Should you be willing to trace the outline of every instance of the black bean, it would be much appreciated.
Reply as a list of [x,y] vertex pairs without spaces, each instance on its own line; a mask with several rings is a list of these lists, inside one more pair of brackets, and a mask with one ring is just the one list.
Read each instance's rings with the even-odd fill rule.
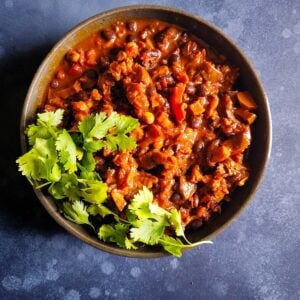
[[55,89],[59,87],[59,81],[57,79],[53,79],[51,83],[51,87]]
[[114,47],[116,48],[112,48],[109,53],[109,59],[111,63],[113,61],[116,60],[118,54],[122,49],[118,47]]
[[68,101],[78,101],[87,100],[89,98],[87,92],[86,92],[82,90],[82,91],[79,92],[72,95],[67,98]]
[[137,22],[135,21],[128,21],[127,24],[127,29],[133,32],[136,32],[137,30]]
[[105,40],[110,41],[115,40],[116,38],[116,34],[113,30],[107,29],[105,31],[104,29],[101,33],[102,36]]
[[201,219],[196,219],[194,220],[190,223],[188,227],[193,230],[195,230],[201,227],[203,223]]
[[183,200],[180,194],[175,192],[172,196],[171,199],[171,201],[175,203],[180,204]]
[[160,43],[162,42],[165,37],[165,30],[158,32],[154,37],[155,42]]
[[169,60],[170,64],[175,63],[173,62],[177,62],[181,59],[180,58],[179,54],[176,54],[174,53],[170,56]]
[[186,32],[182,32],[181,36],[180,37],[180,38],[182,42],[186,42],[188,40],[189,36],[190,35]]
[[109,57],[107,56],[101,56],[99,62],[98,67],[99,65],[99,70],[100,72],[104,72],[108,67],[110,62],[109,59]]
[[88,78],[92,79],[96,79],[98,76],[98,74],[96,70],[92,69],[89,69],[85,71],[84,76],[85,74]]
[[138,39],[135,35],[131,34],[128,34],[126,37],[126,41],[127,43],[135,41],[139,40]]

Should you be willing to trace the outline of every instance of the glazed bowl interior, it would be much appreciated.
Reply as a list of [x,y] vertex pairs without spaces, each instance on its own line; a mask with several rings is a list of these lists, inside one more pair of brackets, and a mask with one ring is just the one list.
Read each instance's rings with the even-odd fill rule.
[[[255,192],[263,176],[270,153],[271,143],[271,121],[267,98],[261,83],[256,74],[253,67],[243,53],[218,29],[201,19],[176,9],[156,6],[131,6],[117,9],[102,13],[91,18],[80,24],[62,38],[49,53],[38,70],[32,82],[25,101],[21,122],[21,142],[23,151],[26,151],[26,140],[24,131],[28,124],[34,121],[37,109],[45,95],[47,87],[59,64],[68,50],[94,33],[118,21],[126,21],[132,19],[154,19],[164,21],[179,26],[200,39],[221,54],[225,55],[231,64],[240,68],[240,89],[249,90],[258,104],[257,119],[252,127],[252,141],[248,156],[248,163],[251,170],[250,177],[245,186],[236,189],[232,196],[233,201],[226,203],[222,206],[222,213],[213,217],[210,222],[196,231],[187,234],[192,241],[207,240],[211,239],[226,228],[241,212]],[[102,242],[91,232],[80,226],[70,222],[60,215],[52,198],[39,190],[35,190],[40,201],[53,218],[68,231],[85,242],[95,247],[108,252],[125,256],[146,258],[166,255],[161,249],[145,248],[135,251],[130,251]]]

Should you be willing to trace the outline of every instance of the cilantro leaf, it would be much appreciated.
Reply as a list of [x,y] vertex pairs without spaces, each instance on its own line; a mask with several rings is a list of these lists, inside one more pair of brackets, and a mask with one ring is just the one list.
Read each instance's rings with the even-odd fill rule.
[[39,168],[40,168],[41,179],[45,179],[50,182],[55,182],[61,179],[61,172],[57,164],[57,156],[54,141],[51,137],[51,139],[46,139],[36,138],[36,141],[34,146],[33,147],[37,152],[37,159],[40,160]]
[[107,215],[111,215],[115,216],[119,219],[118,215],[105,206],[101,204],[96,204],[98,205],[90,205],[88,209],[88,211],[91,215],[95,216],[99,214],[102,218],[106,217]]
[[180,239],[171,237],[171,236],[164,235],[159,241],[159,242],[163,247],[166,251],[177,257],[181,257],[182,256],[182,252],[181,251],[184,246]]
[[60,181],[52,184],[50,186],[48,189],[49,193],[56,199],[60,199],[67,198],[72,201],[80,200],[81,192],[78,186],[79,184],[77,177],[75,174],[71,174],[65,173],[67,174],[62,174]]
[[[87,117],[81,122],[80,122],[78,127],[84,138],[84,147],[85,151],[94,152],[101,150],[105,145],[111,152],[120,149],[123,153],[126,149],[131,150],[136,147],[136,142],[130,137],[126,135],[134,129],[139,126],[139,121],[136,119],[129,116],[121,115],[115,112],[113,112],[107,117],[105,113],[102,112],[95,115],[91,115]],[[105,138],[105,143],[101,140]]]
[[155,203],[153,203],[153,195],[152,193],[147,187],[143,186],[143,187],[134,197],[130,203],[128,207],[128,208],[130,212],[135,214],[140,220],[145,220],[143,219],[154,217],[158,215],[161,216],[169,216],[170,214],[169,212],[164,209],[160,207]]
[[62,211],[65,217],[69,220],[76,223],[77,224],[85,224],[89,225],[94,228],[92,224],[90,223],[89,219],[89,215],[87,211],[86,207],[82,201],[75,200],[73,203],[68,202],[64,202],[62,206]]
[[59,180],[61,175],[60,170],[56,162],[56,154],[55,147],[54,143],[52,139],[46,139],[36,138],[35,144],[32,149],[23,155],[16,161],[19,165],[19,171],[22,172],[22,175],[26,176],[31,183],[33,179],[39,181],[45,179],[50,182],[55,182]]
[[170,215],[169,222],[170,224],[174,229],[177,236],[185,236],[181,221],[181,217],[179,211],[175,209],[173,209],[170,211]]
[[57,136],[56,143],[55,143],[57,151],[58,151],[59,159],[63,166],[66,171],[69,171],[69,173],[73,173],[77,170],[76,161],[76,146],[69,133],[64,129],[63,129],[61,133]]
[[182,249],[188,248],[192,248],[199,245],[206,244],[212,244],[212,242],[210,241],[201,241],[194,243],[185,244],[178,238],[170,237],[172,236],[163,235],[161,239],[159,240],[159,244],[161,244],[165,250],[175,256],[180,257],[182,256]]
[[81,194],[84,199],[89,202],[95,204],[99,204],[105,201],[107,197],[107,187],[106,183],[104,183],[98,180],[93,180],[79,179],[77,180],[85,186],[81,189]]
[[54,112],[50,112],[38,113],[37,115],[38,119],[37,123],[39,124],[44,123],[52,127],[57,127],[62,121],[64,110],[62,109],[58,109]]
[[38,181],[44,178],[44,174],[46,174],[45,167],[45,166],[41,160],[39,160],[38,155],[38,151],[37,153],[36,149],[32,149],[17,159],[18,167],[19,171],[23,174],[22,175],[26,176],[29,181],[30,181],[32,185],[32,180],[38,180]]
[[90,115],[86,117],[80,122],[79,123],[78,128],[81,133],[82,133],[83,138],[87,138],[88,137],[90,132],[93,128],[95,125],[95,117],[94,115]]
[[95,115],[95,125],[93,129],[91,130],[89,135],[90,137],[94,137],[98,139],[100,139],[104,138],[107,134],[108,130],[114,127],[115,126],[118,114],[116,112],[112,112],[106,119],[106,117],[105,113],[101,112],[101,113]]
[[94,171],[96,165],[96,161],[95,160],[92,152],[85,152],[84,156],[83,154],[82,164],[85,170],[90,171]]
[[128,239],[127,234],[129,228],[129,224],[120,223],[116,223],[111,225],[107,224],[102,225],[99,230],[98,235],[99,238],[105,241],[114,242],[119,246],[123,248],[132,249],[136,249],[137,247]]
[[89,152],[96,152],[102,149],[104,146],[105,145],[103,141],[101,140],[86,139],[83,146],[84,150],[88,151]]
[[130,132],[139,126],[139,121],[136,119],[129,116],[119,115],[118,115],[116,119],[116,125],[115,129],[111,133],[106,136],[107,143],[107,147],[108,147],[110,151],[114,151],[118,149],[119,149],[123,152],[126,150],[131,150],[135,148],[136,146],[136,142],[130,137],[126,135],[126,134]]
[[51,134],[47,128],[39,125],[32,124],[30,125],[29,125],[25,132],[28,137],[28,141],[30,146],[32,146],[35,144],[36,138],[39,138],[48,139],[52,137]]
[[166,225],[167,224],[167,220],[165,216],[156,216],[152,219],[148,219],[144,220],[140,223],[138,227],[134,227],[130,229],[130,236],[133,240],[134,242],[138,241],[149,245],[153,245],[157,244],[163,233]]
[[45,162],[46,169],[47,173],[44,179],[51,183],[52,182],[58,182],[61,178],[61,171],[57,163],[55,162],[52,164],[49,160]]
[[135,148],[136,146],[136,142],[130,137],[126,135],[126,134],[130,132],[139,126],[139,121],[136,119],[129,116],[119,115],[117,115],[116,122],[116,126],[114,130],[112,130],[112,132],[106,136],[107,146],[108,147],[110,151],[114,151],[118,149],[122,151],[123,152],[126,150],[131,150]]
[[[152,217],[152,214],[149,207],[153,200],[153,195],[150,190],[143,186],[143,187],[133,198],[128,206],[128,210],[140,220],[144,220],[148,218]],[[133,219],[136,219],[133,217],[132,215]]]
[[136,142],[130,137],[124,134],[119,134],[115,135],[111,134],[108,134],[106,137],[106,141],[107,141],[106,145],[109,150],[112,151],[119,149],[123,152],[125,152],[125,150],[131,150],[135,148],[136,148]]
[[126,134],[130,132],[139,126],[139,122],[138,119],[128,116],[123,115],[119,115],[116,122],[116,132],[119,133]]
[[84,138],[94,138],[101,139],[105,137],[109,129],[115,126],[118,113],[114,112],[108,117],[107,118],[105,112],[100,112],[100,113],[86,117],[82,122],[80,122],[78,127]]
[[93,180],[97,181],[97,180],[101,181],[101,177],[100,176],[97,172],[93,171],[89,171],[79,165],[79,168],[81,168],[80,177],[80,179]]

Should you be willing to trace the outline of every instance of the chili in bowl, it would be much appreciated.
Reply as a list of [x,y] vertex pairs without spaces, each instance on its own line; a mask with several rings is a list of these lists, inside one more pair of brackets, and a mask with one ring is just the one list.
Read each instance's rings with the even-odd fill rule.
[[165,254],[163,250],[177,256],[181,256],[181,250],[205,243],[234,219],[249,200],[261,179],[269,155],[270,141],[270,117],[266,95],[252,67],[238,48],[218,30],[204,21],[174,9],[151,6],[141,7],[134,6],[111,11],[95,16],[76,27],[54,47],[36,74],[26,99],[21,126],[21,133],[24,149],[28,137],[29,145],[28,152],[18,159],[19,169],[34,185],[39,199],[54,218],[69,231],[90,244],[106,251],[123,255],[141,257],[151,257]]

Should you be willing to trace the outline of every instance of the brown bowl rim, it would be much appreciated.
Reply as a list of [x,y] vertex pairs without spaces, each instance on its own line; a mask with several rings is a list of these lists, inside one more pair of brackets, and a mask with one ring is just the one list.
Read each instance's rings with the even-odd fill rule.
[[[34,83],[39,80],[40,75],[51,59],[52,53],[62,46],[66,38],[71,36],[75,32],[80,30],[88,24],[96,20],[135,9],[145,10],[147,9],[161,11],[161,10],[185,16],[193,19],[214,31],[223,38],[233,48],[240,54],[242,58],[251,70],[256,81],[259,90],[264,97],[264,101],[266,112],[265,116],[267,127],[265,128],[266,140],[266,147],[263,160],[263,165],[260,171],[256,177],[257,178],[251,189],[250,193],[246,196],[244,201],[235,214],[221,226],[204,238],[209,241],[214,238],[231,225],[242,213],[246,208],[256,192],[265,175],[267,166],[270,158],[272,141],[272,127],[271,114],[267,95],[254,67],[243,51],[222,31],[219,28],[202,18],[186,12],[180,9],[168,6],[152,5],[131,5],[108,10],[97,14],[84,20],[67,32],[53,47],[44,59],[37,70],[33,78],[25,99],[22,112],[20,124],[20,129],[21,149],[23,154],[26,150],[26,138],[24,134],[24,130],[27,124],[27,112],[30,105],[33,91]],[[84,242],[96,248],[106,252],[123,256],[135,258],[156,258],[171,255],[163,251],[134,251],[125,249],[100,241],[96,241],[91,238],[77,229],[75,224],[71,223],[60,214],[57,209],[53,209],[49,202],[49,198],[40,190],[34,188],[34,192],[44,207],[56,222],[70,233]]]

